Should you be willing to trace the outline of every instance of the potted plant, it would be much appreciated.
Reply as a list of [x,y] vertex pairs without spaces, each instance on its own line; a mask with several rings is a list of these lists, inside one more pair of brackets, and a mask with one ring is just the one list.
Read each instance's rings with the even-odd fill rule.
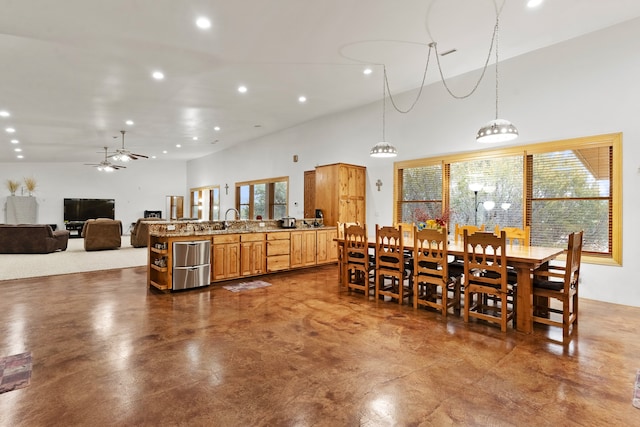
[[35,190],[36,186],[36,182],[35,178],[31,177],[26,177],[24,178],[25,186],[29,192],[29,196],[32,196],[32,194]]
[[6,182],[7,187],[9,190],[11,194],[11,196],[15,196],[15,193],[18,188],[19,188],[20,184],[18,181],[13,181],[15,180],[8,179]]

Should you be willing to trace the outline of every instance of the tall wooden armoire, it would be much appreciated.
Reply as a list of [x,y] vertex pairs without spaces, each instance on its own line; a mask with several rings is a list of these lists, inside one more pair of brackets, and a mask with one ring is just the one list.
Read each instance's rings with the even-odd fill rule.
[[328,226],[334,226],[339,222],[359,222],[363,225],[366,221],[366,167],[341,163],[328,165],[316,166],[315,177],[315,201],[316,209],[322,209],[324,217],[324,224]]

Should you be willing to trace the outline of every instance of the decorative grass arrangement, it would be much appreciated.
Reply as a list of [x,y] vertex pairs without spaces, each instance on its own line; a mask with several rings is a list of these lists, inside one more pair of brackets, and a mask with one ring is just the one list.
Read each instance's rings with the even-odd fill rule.
[[14,181],[10,179],[9,178],[6,182],[7,187],[12,195],[15,195],[15,193],[20,186],[20,184],[18,181]]
[[35,178],[31,177],[25,177],[24,180],[25,186],[28,191],[30,195],[35,191],[36,185],[37,184]]

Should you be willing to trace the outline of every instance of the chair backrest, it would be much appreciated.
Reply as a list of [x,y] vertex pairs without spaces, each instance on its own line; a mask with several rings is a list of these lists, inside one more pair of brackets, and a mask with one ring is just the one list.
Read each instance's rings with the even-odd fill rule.
[[398,227],[386,226],[380,227],[376,223],[376,268],[400,269],[404,268],[403,235],[402,226]]
[[432,229],[414,230],[414,249],[413,253],[414,267],[414,275],[415,279],[422,283],[431,283],[441,286],[445,286],[448,280],[448,249],[447,240],[448,238],[446,226],[440,230]]
[[501,231],[505,231],[506,235],[507,242],[511,247],[515,243],[521,246],[530,246],[530,226],[525,226],[524,228],[510,227],[506,227],[500,228],[500,226],[496,224],[494,234],[499,236]]
[[347,224],[343,222],[343,233],[345,241],[344,251],[345,253],[345,259],[347,263],[356,263],[360,264],[368,262],[368,238],[365,225],[362,226],[355,224],[347,226]]
[[348,226],[356,225],[360,225],[359,222],[337,222],[337,236],[339,239],[343,239],[345,234],[344,233],[345,226],[350,227]]
[[465,230],[470,234],[480,231],[485,231],[485,225],[483,224],[479,226],[471,225],[460,225],[456,223],[455,226],[454,238],[455,244],[463,240],[463,233]]
[[408,223],[402,222],[400,223],[396,223],[395,226],[396,228],[400,227],[402,228],[403,236],[404,239],[412,239],[414,236],[414,224],[412,223]]
[[[506,246],[506,235],[504,231],[498,237],[490,232],[478,232],[471,234],[464,230],[463,235],[465,252],[464,259],[464,271],[466,286],[472,285],[489,287],[501,289],[503,292],[507,292],[507,269]],[[472,274],[479,271],[483,274]]]
[[564,281],[565,285],[565,291],[568,291],[568,287],[578,287],[580,270],[583,241],[583,231],[570,233],[568,240],[568,247],[566,257],[566,268]]

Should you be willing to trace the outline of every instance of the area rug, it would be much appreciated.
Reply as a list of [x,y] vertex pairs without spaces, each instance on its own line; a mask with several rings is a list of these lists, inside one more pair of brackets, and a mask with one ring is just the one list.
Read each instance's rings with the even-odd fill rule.
[[265,287],[267,286],[271,286],[271,284],[267,282],[261,281],[251,281],[249,282],[243,282],[232,285],[222,286],[226,289],[232,292],[237,292]]
[[6,357],[0,358],[0,393],[6,392],[26,387],[30,384],[32,365],[32,356],[30,351],[25,353],[17,354]]
[[638,369],[636,374],[636,378],[634,390],[633,406],[640,409],[640,369]]

